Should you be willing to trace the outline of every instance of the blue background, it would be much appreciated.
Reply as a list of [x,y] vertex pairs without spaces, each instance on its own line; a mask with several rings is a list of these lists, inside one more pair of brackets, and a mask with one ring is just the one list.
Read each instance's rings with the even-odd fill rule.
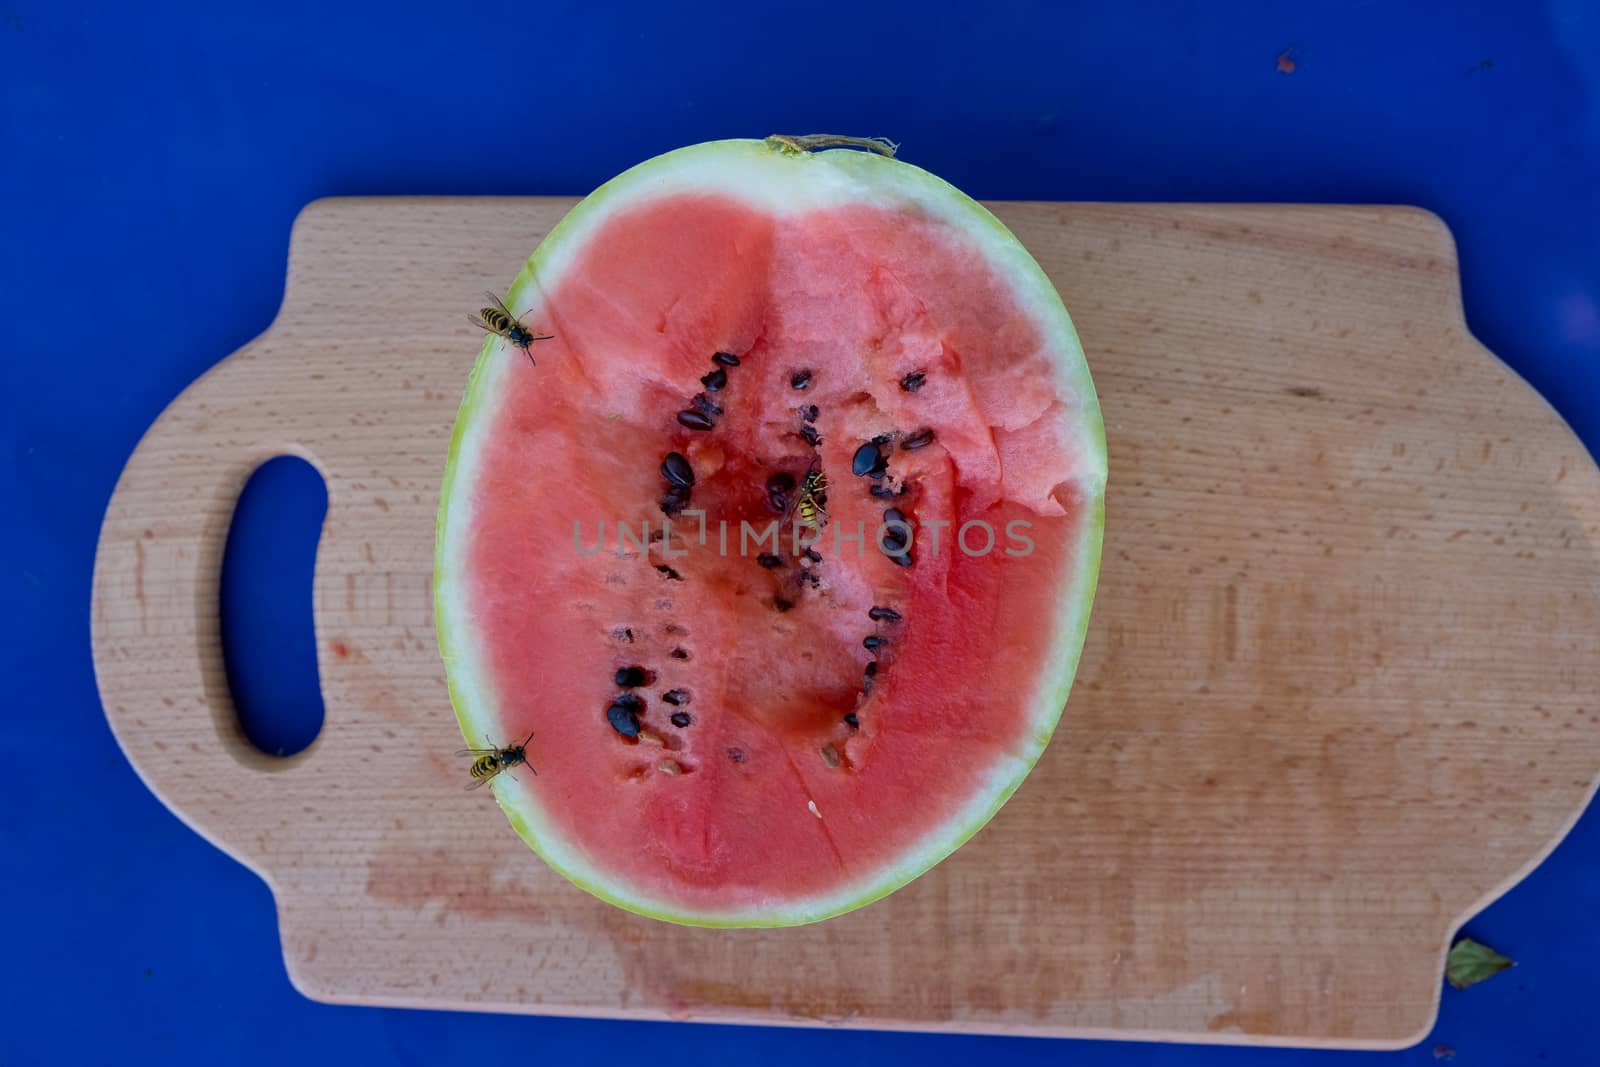
[[[1595,452],[1600,436],[1600,7],[1586,0],[1534,4],[1120,3],[749,3],[719,19],[663,2],[526,2],[518,12],[454,3],[333,6],[292,0],[232,12],[215,3],[112,5],[0,0],[0,586],[6,708],[0,715],[0,1064],[345,1061],[379,1064],[524,1058],[675,1063],[1008,1059],[1013,1061],[1139,1064],[1433,1064],[1435,1042],[1454,1046],[1459,1064],[1592,1063],[1593,960],[1600,958],[1600,815],[1592,811],[1544,866],[1468,928],[1519,959],[1519,969],[1465,993],[1446,992],[1436,1034],[1405,1053],[1358,1054],[631,1024],[328,1007],[303,1000],[286,982],[270,894],[256,878],[190,833],[141,786],[107,732],[92,678],[87,610],[96,529],[120,468],[145,427],[190,380],[266,327],[280,302],[290,221],[308,200],[326,195],[580,193],[655,152],[713,137],[822,130],[893,135],[908,158],[984,198],[1407,202],[1433,208],[1455,228],[1471,328],[1550,399]],[[268,750],[303,745],[320,719],[309,652],[310,564],[323,498],[314,473],[280,462],[253,482],[229,559],[229,631],[266,647],[234,671],[254,737]],[[1274,69],[1289,48],[1295,72]]]

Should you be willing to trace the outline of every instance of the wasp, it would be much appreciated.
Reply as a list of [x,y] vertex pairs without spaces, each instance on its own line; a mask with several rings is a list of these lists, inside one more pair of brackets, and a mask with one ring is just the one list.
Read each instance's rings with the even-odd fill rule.
[[513,316],[500,299],[491,292],[485,292],[490,304],[482,308],[474,315],[469,316],[469,320],[474,326],[499,336],[523,350],[532,364],[536,365],[531,352],[531,345],[537,341],[553,339],[552,335],[540,335],[522,324],[519,318]]
[[473,780],[466,789],[475,789],[487,783],[503,772],[515,766],[525,766],[537,777],[537,770],[526,760],[526,746],[533,736],[531,732],[522,742],[510,747],[466,748],[457,751],[457,757],[473,757],[469,772]]
[[800,483],[790,507],[790,516],[797,518],[801,524],[820,529],[827,520],[825,507],[827,499],[826,492],[828,485],[826,477],[817,462],[813,461]]

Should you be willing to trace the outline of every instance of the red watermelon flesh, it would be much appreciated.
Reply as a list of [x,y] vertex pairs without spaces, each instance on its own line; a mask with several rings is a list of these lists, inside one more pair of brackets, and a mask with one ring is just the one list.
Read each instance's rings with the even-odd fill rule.
[[[528,763],[495,778],[496,797],[527,842],[574,882],[624,907],[680,922],[768,926],[816,920],[884,895],[939,860],[992,816],[1037,759],[1057,720],[1077,661],[1098,565],[1105,455],[1097,403],[1070,320],[1040,269],[993,217],[934,177],[892,160],[848,151],[807,154],[769,142],[718,142],[676,152],[637,167],[590,197],[543,243],[513,287],[506,305],[552,340],[535,343],[536,367],[498,337],[485,344],[458,421],[440,514],[437,619],[457,713],[472,745],[509,745],[529,735]],[[814,469],[828,480],[815,545],[797,552],[793,489]],[[688,460],[694,488],[674,501],[662,463],[671,452]],[[912,529],[909,551],[878,541],[889,507]],[[878,477],[851,469],[864,444],[880,456]],[[620,698],[640,728],[636,737],[607,714]]]

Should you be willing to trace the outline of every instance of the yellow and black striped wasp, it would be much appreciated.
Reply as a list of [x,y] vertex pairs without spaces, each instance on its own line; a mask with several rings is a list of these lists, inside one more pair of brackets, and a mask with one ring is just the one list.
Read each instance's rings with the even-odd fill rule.
[[531,352],[531,345],[537,341],[553,339],[553,335],[538,335],[535,330],[525,326],[507,309],[502,301],[491,292],[485,292],[490,304],[482,308],[474,315],[469,315],[469,321],[479,328],[503,338],[524,351],[532,364],[536,365]]
[[827,479],[818,462],[814,460],[803,477],[793,499],[786,519],[798,519],[800,524],[818,529],[827,522],[826,503]]
[[537,777],[537,771],[527,759],[526,746],[534,735],[532,731],[523,742],[504,748],[496,747],[486,748],[464,748],[455,753],[459,757],[472,757],[473,761],[468,771],[473,780],[466,788],[475,789],[491,781],[501,773],[517,766],[525,766]]

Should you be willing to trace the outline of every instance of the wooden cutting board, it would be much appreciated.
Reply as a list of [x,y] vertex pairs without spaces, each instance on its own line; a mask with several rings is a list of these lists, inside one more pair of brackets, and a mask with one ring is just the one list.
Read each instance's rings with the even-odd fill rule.
[[[991,205],[1042,261],[1077,319],[1104,404],[1112,470],[1103,576],[1081,672],[1060,730],[1032,777],[985,831],[934,871],[877,905],[812,927],[754,932],[684,929],[623,913],[571,887],[522,845],[485,793],[468,794],[431,623],[430,578],[436,497],[453,416],[480,339],[465,319],[486,287],[500,291],[572,199],[337,199],[311,205],[294,227],[285,304],[271,329],[185,390],[148,432],[125,470],[104,522],[94,582],[93,633],[98,676],[110,726],[142,778],[185,822],[266,879],[276,896],[288,974],[307,996],[332,1002],[633,1017],[1352,1046],[1396,1046],[1420,1039],[1434,1017],[1446,945],[1457,925],[1525,875],[1575,822],[1600,770],[1600,471],[1552,409],[1465,331],[1452,238],[1436,217],[1406,208],[1005,203]],[[313,589],[326,726],[309,750],[288,760],[262,756],[243,739],[226,690],[216,607],[221,552],[237,493],[256,465],[282,452],[305,456],[323,473],[330,494]]]

